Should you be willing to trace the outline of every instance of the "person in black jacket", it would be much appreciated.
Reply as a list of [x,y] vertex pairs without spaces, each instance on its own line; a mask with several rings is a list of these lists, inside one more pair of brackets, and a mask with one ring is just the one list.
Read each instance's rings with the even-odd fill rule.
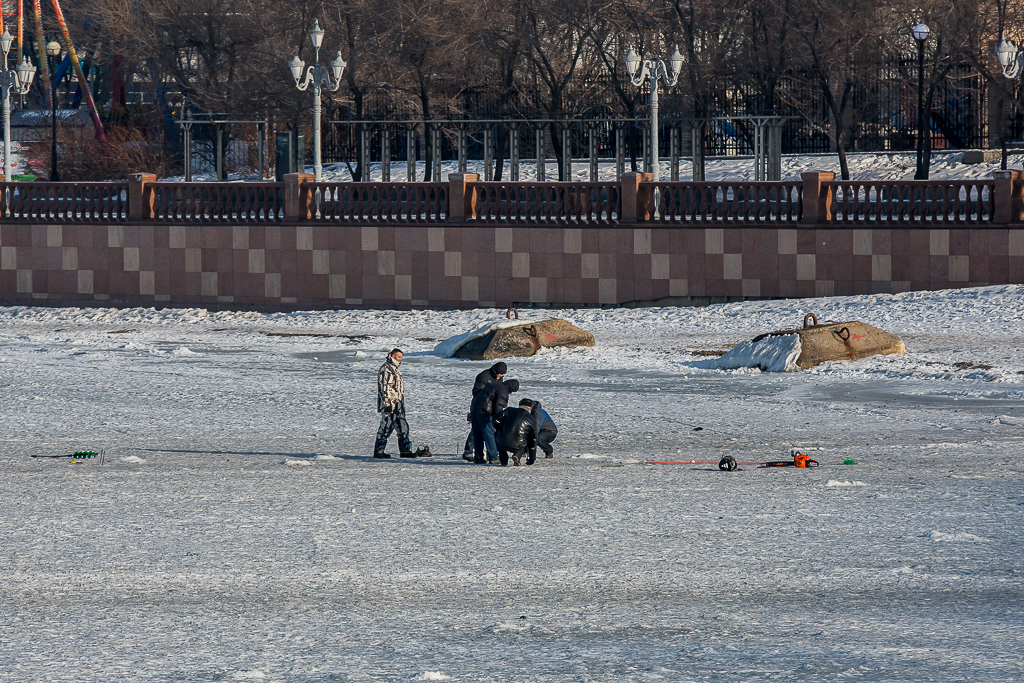
[[510,453],[514,466],[519,466],[522,456],[528,453],[527,466],[535,463],[538,431],[537,424],[527,407],[509,407],[493,417],[492,422],[496,431],[496,441],[499,452],[499,459],[502,466],[507,466]]
[[497,462],[498,450],[494,440],[494,430],[491,424],[491,418],[506,408],[510,394],[519,391],[519,381],[512,379],[487,385],[474,396],[471,406],[470,416],[473,428],[474,448],[475,452],[474,463],[479,464],[486,462],[484,458],[484,447],[486,443],[488,459],[492,462]]
[[[507,372],[507,365],[503,362],[498,362],[478,374],[473,385],[472,394],[475,397],[478,392],[488,385],[496,382],[500,382],[502,378]],[[470,432],[467,436],[464,447],[463,459],[471,462],[474,458],[474,450],[473,432],[471,428]],[[467,414],[467,421],[472,422],[471,414]]]
[[529,409],[538,427],[538,445],[545,454],[545,458],[553,458],[553,448],[550,443],[557,437],[558,432],[557,427],[548,413],[541,405],[539,400],[524,399],[520,401],[520,406]]

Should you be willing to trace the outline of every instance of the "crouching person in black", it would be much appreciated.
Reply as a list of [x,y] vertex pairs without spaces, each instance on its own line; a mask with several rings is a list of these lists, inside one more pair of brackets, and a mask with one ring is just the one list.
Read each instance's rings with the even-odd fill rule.
[[494,416],[502,412],[507,406],[510,394],[519,391],[519,380],[512,379],[489,384],[481,390],[474,396],[471,406],[470,416],[472,424],[475,455],[473,463],[478,464],[485,464],[484,452],[485,444],[490,462],[494,463],[499,454],[491,450],[498,451],[495,441],[494,428],[491,421]]
[[519,407],[508,407],[492,419],[495,430],[496,443],[499,451],[499,459],[502,466],[508,466],[509,453],[515,466],[519,466],[523,455],[528,454],[527,465],[531,465],[535,463],[538,434],[537,424],[530,411],[529,401],[525,400]]
[[545,454],[545,458],[553,458],[553,448],[550,443],[557,437],[558,432],[557,427],[548,413],[541,405],[539,400],[524,399],[520,402],[520,406],[526,407],[531,410],[531,413],[538,426],[538,445]]

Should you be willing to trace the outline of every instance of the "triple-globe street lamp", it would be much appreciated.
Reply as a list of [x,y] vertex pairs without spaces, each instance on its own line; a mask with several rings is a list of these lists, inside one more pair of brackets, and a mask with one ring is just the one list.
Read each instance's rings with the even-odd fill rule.
[[314,95],[314,180],[319,183],[322,178],[321,147],[321,88],[324,84],[332,92],[337,91],[340,86],[343,73],[347,65],[339,50],[336,57],[330,64],[330,69],[319,64],[319,50],[323,41],[324,32],[315,20],[314,26],[309,32],[310,38],[315,50],[315,64],[306,70],[306,79],[300,82],[303,71],[307,68],[297,53],[289,64],[297,88],[304,92],[312,82]]
[[0,38],[0,48],[2,48],[2,71],[0,71],[0,95],[3,99],[4,165],[4,181],[9,183],[12,179],[11,168],[11,133],[10,124],[11,110],[10,97],[13,92],[20,95],[27,94],[29,90],[37,68],[24,58],[16,70],[8,70],[7,64],[9,52],[14,38],[6,29]]
[[627,67],[632,83],[636,86],[641,86],[648,78],[650,82],[650,105],[651,113],[650,150],[652,162],[651,167],[654,181],[659,181],[659,147],[658,100],[659,78],[663,81],[667,87],[672,87],[677,83],[683,62],[683,58],[677,47],[669,59],[671,75],[663,60],[643,60],[631,47],[625,59]]

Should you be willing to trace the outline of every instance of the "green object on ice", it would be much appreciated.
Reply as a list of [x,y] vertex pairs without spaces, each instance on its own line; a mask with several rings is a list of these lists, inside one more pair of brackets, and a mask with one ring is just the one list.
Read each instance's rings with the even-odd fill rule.
[[843,462],[844,465],[855,465],[858,463],[854,460],[849,458],[846,458]]
[[97,453],[93,451],[78,451],[73,453],[72,457],[87,458],[92,458],[96,457]]

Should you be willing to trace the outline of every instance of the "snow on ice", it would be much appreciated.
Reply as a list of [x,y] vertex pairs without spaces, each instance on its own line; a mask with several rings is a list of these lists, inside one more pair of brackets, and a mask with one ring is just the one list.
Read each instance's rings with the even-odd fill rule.
[[715,366],[722,369],[757,368],[766,372],[794,372],[799,370],[797,362],[802,350],[800,338],[797,334],[767,336],[757,341],[746,341],[733,348],[714,362]]
[[[522,467],[471,466],[460,458],[474,374],[492,363],[445,358],[437,343],[494,324],[497,310],[337,311],[268,314],[187,309],[0,309],[0,681],[385,681],[406,680],[592,682],[821,680],[1014,682],[1024,680],[1024,502],[1021,455],[1024,438],[1024,286],[1005,286],[902,294],[732,303],[699,308],[585,309],[558,312],[596,335],[597,347],[562,349],[506,361],[525,398],[540,398],[560,428],[553,459]],[[792,347],[758,354],[741,346],[757,334],[798,325],[808,311],[823,319],[859,319],[902,336],[909,352],[781,372]],[[429,444],[434,458],[373,460],[375,372],[394,346],[403,348],[407,411],[415,446]],[[717,470],[725,454],[747,463],[786,459],[792,448],[813,454],[821,467]],[[30,457],[105,450],[106,463]],[[723,369],[717,356],[732,349],[760,369]]]

